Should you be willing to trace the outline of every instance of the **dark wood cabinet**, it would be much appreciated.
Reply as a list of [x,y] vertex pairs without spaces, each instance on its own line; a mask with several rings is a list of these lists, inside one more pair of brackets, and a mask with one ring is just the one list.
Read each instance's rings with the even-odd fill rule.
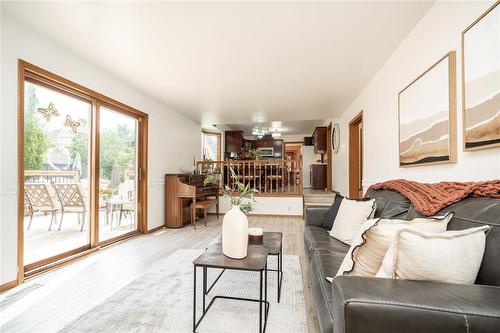
[[311,187],[312,189],[323,190],[327,187],[327,165],[325,164],[311,164],[310,167],[310,179]]
[[265,137],[259,140],[253,140],[251,146],[252,149],[263,148],[273,148],[274,150],[274,158],[278,158],[279,159],[283,158],[284,150],[284,143],[282,139],[274,139],[270,136],[265,136]]
[[283,158],[284,145],[283,140],[274,140],[274,157],[279,159]]
[[244,144],[243,131],[225,131],[225,153],[233,153],[231,152],[237,153],[241,152],[243,150]]
[[326,151],[327,149],[327,127],[316,127],[313,133],[312,139],[315,153],[322,153]]

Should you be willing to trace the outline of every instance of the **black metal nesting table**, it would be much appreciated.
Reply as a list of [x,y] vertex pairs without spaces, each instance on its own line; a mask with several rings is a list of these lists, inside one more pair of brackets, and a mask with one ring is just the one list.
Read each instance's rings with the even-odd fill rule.
[[[259,302],[259,332],[265,332],[269,308],[269,303],[267,300],[267,271],[277,271],[277,300],[280,301],[282,278],[283,274],[282,267],[282,233],[276,232],[264,232],[262,243],[249,243],[247,257],[243,259],[232,259],[222,254],[222,245],[220,240],[209,246],[206,251],[193,261],[194,268],[193,313],[193,333],[195,332],[205,315],[216,299],[230,299],[244,301]],[[226,269],[260,272],[259,276],[259,299],[255,299],[225,296],[218,295],[213,297],[207,307],[206,304],[206,297],[223,274]],[[203,308],[202,315],[197,321],[196,314],[196,294],[197,272],[198,267],[202,267],[203,291],[202,295]],[[207,272],[208,268],[222,269],[222,271],[217,277],[210,287],[207,286]],[[267,259],[269,255],[277,256],[278,262],[276,270],[267,268]]]
[[268,256],[277,256],[278,261],[277,262],[277,269],[272,269],[268,268],[267,271],[273,271],[277,272],[277,302],[280,302],[283,271],[282,266],[283,262],[282,251],[282,236],[283,236],[281,232],[264,232],[262,245],[268,249]]

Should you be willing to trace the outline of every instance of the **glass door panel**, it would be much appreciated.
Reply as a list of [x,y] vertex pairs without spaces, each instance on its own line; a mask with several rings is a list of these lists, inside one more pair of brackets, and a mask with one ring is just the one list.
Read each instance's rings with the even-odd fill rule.
[[99,238],[100,242],[114,238],[138,229],[137,218],[137,186],[138,120],[132,117],[106,107],[99,107]]
[[24,264],[36,268],[38,263],[52,261],[85,247],[90,247],[89,207],[90,189],[90,173],[89,156],[92,103],[79,97],[63,92],[39,82],[30,80],[24,83],[24,168],[25,172],[24,187],[25,206],[24,213]]

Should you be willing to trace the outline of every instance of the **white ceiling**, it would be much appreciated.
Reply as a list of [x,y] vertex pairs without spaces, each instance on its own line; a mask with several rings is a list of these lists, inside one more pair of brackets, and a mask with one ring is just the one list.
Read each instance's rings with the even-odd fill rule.
[[1,2],[5,13],[14,16],[27,25],[81,55],[88,60],[202,124],[255,122],[260,121],[321,119],[337,117],[344,111],[430,7],[433,2],[419,1],[272,2],[88,2]]
[[251,122],[237,124],[233,124],[217,125],[216,127],[222,130],[241,130],[247,135],[252,135],[252,129],[255,125],[259,124],[266,127],[270,130],[274,130],[278,131],[283,135],[304,135],[311,136],[315,128],[319,126],[323,126],[326,122],[323,120],[303,120],[299,121],[286,121],[264,122],[261,123]]

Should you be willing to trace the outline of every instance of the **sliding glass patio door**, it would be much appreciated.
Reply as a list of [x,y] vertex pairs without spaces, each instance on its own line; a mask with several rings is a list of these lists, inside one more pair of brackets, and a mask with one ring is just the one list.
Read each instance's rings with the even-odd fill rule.
[[138,129],[138,119],[122,113],[116,109],[100,106],[99,111],[99,203],[100,210],[99,215],[99,240],[102,242],[137,230],[137,193]]
[[147,114],[141,112],[28,63],[19,61],[19,97],[18,120],[20,124],[18,132],[19,156],[18,160],[19,174],[18,241],[19,282],[28,274],[35,273],[68,258],[147,230],[146,224],[147,166]]
[[61,255],[73,253],[90,247],[89,201],[91,191],[90,184],[90,168],[89,161],[92,102],[64,92],[32,79],[27,79],[24,84],[24,196],[25,202],[24,219],[24,263],[29,267],[36,267],[51,259],[56,259]]

